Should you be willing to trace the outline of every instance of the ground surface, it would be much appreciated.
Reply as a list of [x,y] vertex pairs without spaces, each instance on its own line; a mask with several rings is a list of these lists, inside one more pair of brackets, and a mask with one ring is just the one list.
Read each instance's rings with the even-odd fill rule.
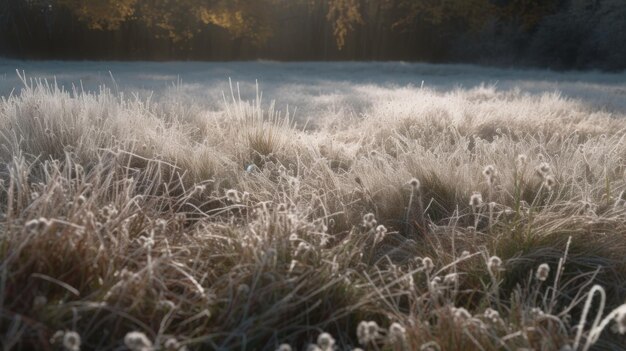
[[275,350],[284,342],[294,348],[416,350],[623,349],[626,326],[626,169],[626,74],[564,73],[491,69],[478,67],[396,63],[201,63],[27,62],[0,59],[0,340],[10,349],[222,349]]

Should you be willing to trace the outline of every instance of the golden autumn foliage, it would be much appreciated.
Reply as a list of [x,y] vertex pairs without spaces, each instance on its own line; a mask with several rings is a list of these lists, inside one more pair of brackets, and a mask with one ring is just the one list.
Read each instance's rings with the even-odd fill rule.
[[61,5],[71,10],[79,20],[86,22],[91,29],[116,30],[124,22],[130,20],[140,21],[157,30],[155,36],[169,38],[175,42],[189,40],[199,31],[207,25],[223,28],[237,38],[246,38],[255,43],[263,43],[274,35],[274,25],[280,18],[281,11],[289,7],[300,6],[311,11],[324,10],[326,20],[330,24],[338,49],[343,48],[346,44],[346,38],[359,26],[364,25],[370,19],[366,9],[377,8],[387,12],[384,16],[386,20],[382,25],[395,30],[405,30],[420,22],[429,23],[435,31],[439,27],[465,28],[470,31],[478,30],[490,20],[515,20],[525,31],[530,29],[557,7],[557,0],[506,0],[499,1],[487,0],[285,0],[72,0],[56,0]]

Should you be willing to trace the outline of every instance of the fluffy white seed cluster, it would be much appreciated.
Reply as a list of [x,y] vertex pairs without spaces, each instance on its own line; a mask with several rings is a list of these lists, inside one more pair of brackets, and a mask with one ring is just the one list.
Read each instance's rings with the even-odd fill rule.
[[65,350],[70,351],[80,351],[81,345],[81,338],[79,334],[77,332],[73,331],[66,331],[63,336],[63,346]]
[[536,277],[539,281],[543,281],[547,280],[548,276],[549,276],[550,268],[548,264],[544,263],[540,264],[536,272]]
[[452,307],[451,311],[452,313],[453,318],[456,323],[462,324],[468,322],[472,317],[472,315],[465,308],[461,307]]
[[483,177],[484,175],[486,181],[490,186],[494,184],[496,180],[497,174],[495,166],[491,165],[487,165],[483,170]]
[[361,321],[357,327],[357,337],[360,344],[364,346],[376,341],[380,336],[380,329],[378,325],[375,321]]
[[498,322],[500,319],[500,317],[499,312],[491,308],[487,308],[484,312],[484,317],[491,322],[494,323]]
[[537,174],[541,177],[543,181],[542,185],[549,191],[552,191],[556,185],[556,178],[553,176],[551,166],[546,162],[541,162],[536,169]]
[[133,331],[126,334],[124,338],[124,343],[127,348],[131,351],[154,351],[153,345],[149,338],[143,333],[138,331]]
[[445,276],[443,280],[444,284],[449,285],[453,285],[457,283],[458,281],[458,273],[450,273],[446,275]]
[[469,205],[473,208],[478,208],[482,206],[483,202],[482,194],[478,192],[474,192],[471,196],[470,198]]
[[388,334],[389,342],[393,344],[399,343],[403,343],[406,339],[406,329],[400,324],[396,322],[395,322],[390,325]]
[[502,265],[502,260],[497,256],[493,256],[488,259],[487,265],[489,270],[492,274],[494,274],[500,270]]
[[324,332],[319,335],[317,339],[317,346],[323,351],[330,351],[334,350],[335,340],[329,333]]
[[363,216],[363,225],[367,228],[372,228],[376,226],[377,222],[373,213],[368,213]]
[[376,229],[375,240],[375,244],[379,243],[383,240],[387,233],[387,228],[383,225],[378,225]]
[[427,273],[431,273],[432,272],[434,268],[434,264],[431,258],[427,257],[424,257],[422,260],[422,264],[425,272]]
[[164,349],[167,351],[187,351],[187,350],[186,346],[180,344],[180,342],[175,338],[169,338],[165,341],[164,345]]
[[233,203],[240,203],[241,201],[241,200],[237,191],[233,189],[230,189],[226,191],[226,197],[228,200],[229,201]]

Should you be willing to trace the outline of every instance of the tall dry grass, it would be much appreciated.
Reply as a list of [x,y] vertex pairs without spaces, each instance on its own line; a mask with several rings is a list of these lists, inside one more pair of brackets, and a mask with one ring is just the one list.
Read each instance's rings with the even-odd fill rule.
[[424,89],[404,100],[376,106],[363,116],[338,116],[305,126],[287,113],[242,100],[233,92],[219,112],[207,112],[170,101],[153,101],[117,95],[104,88],[98,92],[66,91],[46,82],[25,80],[23,90],[0,101],[0,330],[4,349],[113,349],[154,350],[215,349],[286,350],[290,349],[445,350],[556,350],[619,349],[624,346],[626,279],[625,117],[592,109],[554,93],[534,96],[485,88],[445,93]]

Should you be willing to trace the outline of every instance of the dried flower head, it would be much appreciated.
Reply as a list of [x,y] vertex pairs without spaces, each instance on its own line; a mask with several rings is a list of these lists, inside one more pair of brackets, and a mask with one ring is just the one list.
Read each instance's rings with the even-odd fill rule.
[[127,348],[132,351],[153,351],[153,345],[149,338],[143,333],[138,331],[133,331],[126,334],[124,338],[124,343]]
[[63,346],[65,350],[70,351],[80,351],[81,342],[81,338],[79,334],[77,332],[73,331],[66,331],[63,336]]
[[519,154],[517,157],[517,166],[521,168],[522,167],[527,164],[528,160],[528,159],[527,155],[523,154]]
[[483,175],[488,183],[491,184],[495,181],[496,175],[496,170],[495,166],[491,165],[487,165],[483,170]]
[[396,322],[395,322],[390,325],[388,334],[389,340],[392,344],[402,342],[406,340],[406,330],[403,326]]
[[483,314],[485,318],[493,323],[499,322],[500,318],[499,312],[491,308],[487,308],[484,312],[484,314]]
[[536,272],[536,278],[540,281],[544,281],[548,278],[550,270],[549,264],[543,263],[541,264],[540,264]]
[[240,198],[237,191],[233,189],[230,189],[226,191],[226,197],[230,202],[234,203],[238,203],[240,202]]
[[186,347],[180,344],[180,342],[175,338],[169,338],[165,341],[164,345],[164,349],[167,351],[185,351]]
[[454,319],[456,323],[462,323],[466,322],[472,318],[472,315],[465,308],[461,307],[457,308],[458,307],[452,307],[451,311]]
[[409,182],[409,184],[411,187],[413,191],[418,191],[420,187],[420,181],[416,178],[412,178]]
[[489,272],[495,273],[501,269],[502,264],[502,260],[497,256],[493,256],[489,258],[488,263],[488,269],[491,271]]
[[444,281],[443,279],[444,284],[451,285],[456,284],[458,281],[458,273],[450,273],[446,275],[445,274]]
[[546,188],[548,191],[552,191],[553,187],[556,185],[556,181],[553,175],[547,175],[544,177],[544,181],[543,184]]
[[551,172],[551,168],[549,164],[545,162],[541,162],[537,168],[537,171],[540,176],[544,177],[550,173]]
[[375,239],[375,243],[378,243],[382,241],[387,233],[387,228],[383,225],[379,225],[376,229]]
[[380,337],[380,329],[375,321],[361,321],[357,327],[357,337],[361,345],[367,345],[375,340]]
[[368,228],[373,228],[377,223],[377,222],[373,213],[368,213],[363,216],[363,225]]
[[480,207],[483,203],[483,201],[481,193],[477,192],[474,192],[471,196],[470,198],[469,205],[474,208]]
[[51,221],[45,218],[40,218],[36,219],[30,220],[25,223],[24,227],[26,231],[31,233],[44,231],[51,225]]
[[321,350],[325,351],[329,351],[333,350],[335,343],[335,339],[328,333],[324,332],[319,335],[317,339],[317,344]]
[[430,273],[434,268],[434,264],[431,258],[427,257],[423,257],[422,262],[425,272]]

